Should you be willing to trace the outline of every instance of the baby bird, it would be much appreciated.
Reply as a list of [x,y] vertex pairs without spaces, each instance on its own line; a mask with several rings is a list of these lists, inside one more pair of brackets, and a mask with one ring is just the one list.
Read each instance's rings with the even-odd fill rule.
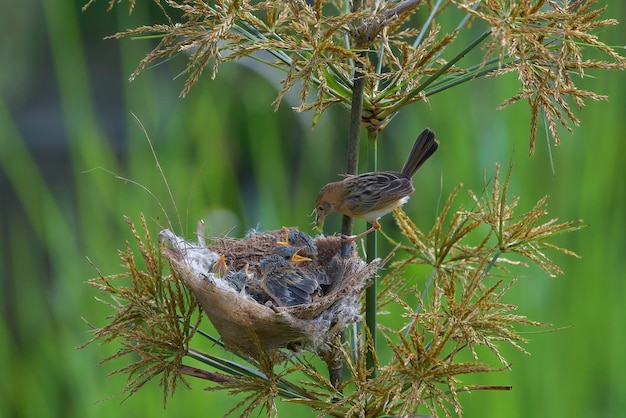
[[275,246],[270,254],[277,255],[288,261],[293,265],[296,266],[300,263],[310,261],[312,261],[312,259],[308,257],[301,255],[301,248],[290,246],[280,245]]
[[[281,255],[273,253],[264,258],[260,263],[259,268],[263,280],[262,282],[263,288],[274,302],[279,306],[294,306],[309,303],[313,301],[313,295],[319,291],[319,284],[313,275],[306,270],[299,268],[290,260]],[[297,254],[297,250],[293,254]]]
[[[297,265],[298,263],[307,261],[312,262],[305,267],[313,274],[319,284],[324,286],[330,284],[330,278],[319,265],[317,261],[318,251],[315,241],[307,234],[298,230],[293,230],[283,227],[285,234],[285,241],[278,241],[277,246],[273,249],[273,253],[281,255],[290,260]],[[290,254],[294,255],[290,258]]]
[[284,241],[278,241],[276,245],[283,246],[290,246],[298,249],[298,254],[310,259],[307,261],[312,261],[316,259],[318,254],[317,246],[312,238],[307,234],[298,230],[291,230],[287,227],[283,227],[285,237]]
[[221,278],[225,277],[228,273],[228,267],[226,263],[225,255],[223,253],[218,260],[211,266],[211,273],[213,273],[214,274],[216,278]]

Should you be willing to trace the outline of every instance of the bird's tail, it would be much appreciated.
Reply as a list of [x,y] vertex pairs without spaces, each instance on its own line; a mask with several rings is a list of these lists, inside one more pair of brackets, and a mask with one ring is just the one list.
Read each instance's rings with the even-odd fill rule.
[[417,138],[409,155],[401,171],[401,173],[411,178],[428,158],[433,155],[436,150],[438,149],[439,143],[435,138],[435,134],[430,129],[426,128]]

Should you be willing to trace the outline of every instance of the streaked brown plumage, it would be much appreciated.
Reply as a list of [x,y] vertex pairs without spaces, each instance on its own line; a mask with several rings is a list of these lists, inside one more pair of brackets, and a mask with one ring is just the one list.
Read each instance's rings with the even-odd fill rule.
[[368,233],[380,228],[379,218],[407,202],[410,196],[415,190],[412,183],[412,177],[425,161],[437,150],[439,143],[430,129],[425,129],[417,138],[413,147],[401,171],[397,172],[390,171],[370,172],[347,177],[340,181],[329,183],[322,188],[318,195],[316,203],[316,223],[318,227],[322,227],[325,216],[334,212],[339,212],[351,217],[363,219],[371,223],[373,227],[358,235],[344,238],[348,241],[352,241]]
[[309,272],[296,266],[289,260],[278,254],[270,254],[261,261],[259,267],[263,282],[263,287],[272,300],[279,306],[291,306],[304,304],[312,302],[314,293],[319,292],[319,284],[313,275]]

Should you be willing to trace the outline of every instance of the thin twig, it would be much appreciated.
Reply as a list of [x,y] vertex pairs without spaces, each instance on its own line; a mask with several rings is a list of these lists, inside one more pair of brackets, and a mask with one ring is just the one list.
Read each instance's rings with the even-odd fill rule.
[[183,374],[206,380],[212,381],[218,383],[227,383],[232,380],[226,378],[221,375],[214,373],[208,372],[208,371],[185,365],[180,365],[179,371]]

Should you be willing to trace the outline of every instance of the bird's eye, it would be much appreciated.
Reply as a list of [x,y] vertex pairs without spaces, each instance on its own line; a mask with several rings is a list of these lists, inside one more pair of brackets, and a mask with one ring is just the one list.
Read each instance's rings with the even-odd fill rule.
[[322,205],[321,205],[317,207],[317,211],[320,212],[321,212],[325,211],[325,207]]

